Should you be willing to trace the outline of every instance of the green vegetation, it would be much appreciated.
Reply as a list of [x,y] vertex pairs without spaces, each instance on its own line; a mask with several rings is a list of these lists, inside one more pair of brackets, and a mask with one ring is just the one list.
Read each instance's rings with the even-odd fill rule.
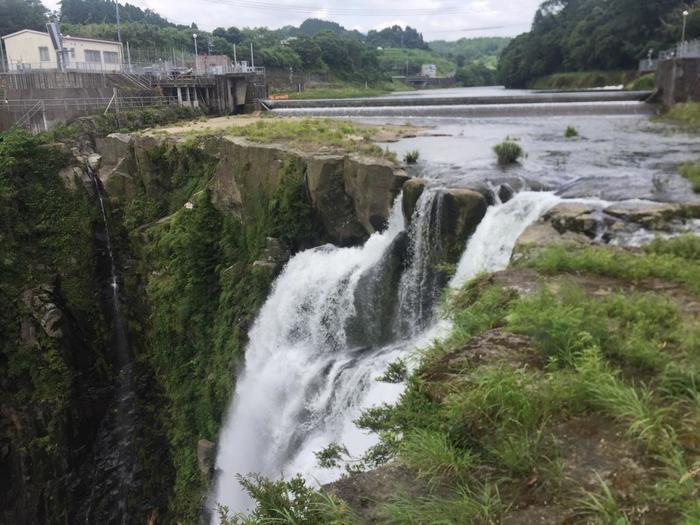
[[493,149],[497,157],[499,165],[506,166],[517,162],[518,160],[524,154],[522,147],[516,142],[508,139],[503,142],[494,146]]
[[[633,523],[640,508],[668,523],[692,523],[700,493],[697,470],[700,460],[694,438],[700,419],[696,404],[700,391],[700,360],[696,352],[700,323],[683,302],[661,292],[627,291],[599,294],[597,284],[583,285],[564,274],[560,285],[539,284],[539,291],[523,295],[502,287],[490,276],[480,276],[450,298],[447,311],[453,322],[453,332],[444,342],[437,342],[423,352],[420,365],[408,379],[406,390],[397,404],[369,410],[357,421],[360,426],[378,432],[384,447],[417,478],[421,496],[410,497],[394,491],[394,498],[378,509],[389,523],[432,523],[497,522],[524,504],[543,508],[553,505],[552,521],[571,517],[598,523]],[[633,260],[632,268],[678,267],[681,262],[697,275],[700,238],[689,236],[669,241],[658,240],[644,252],[607,253],[606,248],[587,248],[569,255],[570,266],[552,265],[551,251],[533,255],[528,266],[549,272],[581,272],[622,277],[620,287],[630,283],[621,269]],[[631,461],[639,465],[668,465],[639,478],[629,473],[611,477],[589,463],[588,432],[601,432],[610,450],[607,462]],[[495,332],[519,338],[494,354],[489,351],[488,334]],[[592,483],[571,474],[582,468],[599,476]],[[697,282],[680,278],[694,295],[700,293]],[[620,257],[626,261],[611,273],[608,269]],[[467,343],[486,345],[476,352]],[[583,255],[588,262],[574,266]],[[390,479],[384,489],[393,491]]]
[[420,154],[418,150],[411,150],[406,153],[404,157],[404,162],[407,164],[414,164],[418,161]]
[[453,62],[438,54],[429,50],[421,49],[397,48],[384,48],[378,51],[378,61],[380,69],[393,75],[406,75],[410,76],[420,74],[422,64],[435,64],[437,67],[437,72],[439,76],[446,76],[454,73],[456,68]]
[[455,41],[436,40],[429,43],[429,48],[452,61],[460,68],[471,62],[480,63],[491,69],[495,69],[497,64],[498,57],[503,50],[511,40],[511,38],[503,37],[480,37],[476,38],[461,38]]
[[47,10],[42,4],[40,0],[3,0],[0,4],[0,35],[6,35],[22,29],[30,29],[44,31],[45,29]]
[[175,471],[175,484],[169,508],[170,515],[189,523],[197,520],[209,480],[197,467],[196,446],[200,439],[215,440],[232,390],[234,372],[242,357],[249,326],[267,294],[273,276],[270,271],[253,265],[265,248],[267,236],[279,238],[294,251],[315,238],[310,202],[304,188],[304,166],[291,160],[282,161],[277,185],[266,198],[263,192],[254,193],[239,216],[222,213],[211,204],[206,188],[218,161],[198,140],[182,142],[165,142],[146,151],[138,168],[142,185],[121,210],[116,210],[138,256],[139,266],[131,277],[133,297],[144,296],[144,318],[132,326],[132,332],[141,334],[146,351],[140,356],[153,370],[164,391],[166,405],[161,417],[170,445],[170,454]]
[[256,508],[249,516],[238,514],[230,514],[228,508],[224,506],[218,508],[220,522],[224,525],[291,524],[298,525],[355,525],[359,523],[345,504],[333,497],[323,492],[314,490],[307,486],[303,478],[298,476],[288,481],[273,481],[260,477],[255,476],[240,479],[242,486],[256,502]]
[[626,250],[601,247],[590,247],[573,249],[569,247],[553,246],[545,249],[533,260],[528,260],[525,264],[545,274],[554,274],[564,272],[583,272],[623,279],[633,282],[652,277],[660,278],[681,284],[700,294],[700,268],[696,265],[688,265],[686,258],[688,253],[695,253],[698,249],[698,237],[690,236],[674,240],[672,246],[679,252],[677,256],[665,247],[669,245],[662,242],[652,243],[648,248],[649,252],[644,258]]
[[[233,126],[223,131],[226,135],[243,137],[254,142],[284,144],[303,151],[317,151],[320,147],[340,153],[360,153],[371,156],[382,157],[395,161],[395,154],[387,150],[383,150],[372,141],[373,137],[386,130],[392,130],[397,133],[401,133],[400,129],[383,126],[377,126],[365,125],[346,120],[313,118],[285,119],[270,118],[260,120],[245,126]],[[206,130],[183,133],[184,136],[195,137],[212,132]]]
[[58,477],[73,475],[73,466],[66,461],[67,447],[71,447],[72,457],[79,461],[83,435],[76,435],[75,429],[95,423],[94,416],[76,410],[75,399],[83,399],[93,381],[105,380],[109,367],[103,352],[107,328],[100,312],[96,257],[93,249],[93,225],[99,221],[98,213],[80,182],[71,190],[59,171],[68,165],[69,154],[57,145],[47,145],[24,130],[13,129],[0,134],[0,395],[5,413],[24,423],[0,427],[0,441],[9,444],[9,457],[3,476],[12,482],[6,494],[7,504],[3,510],[11,513],[18,500],[12,485],[24,471],[15,461],[31,466],[31,476],[22,481],[23,490],[41,492],[47,500],[55,498],[52,510],[57,518],[64,519],[73,498],[56,493],[50,486]]
[[566,138],[574,138],[579,136],[578,130],[574,127],[569,125],[566,129],[564,134]]
[[534,89],[555,89],[570,90],[596,88],[610,86],[623,86],[632,73],[625,71],[585,71],[581,72],[556,73],[535,79],[530,85]]
[[687,102],[685,103],[679,103],[668,109],[664,116],[666,119],[694,128],[700,128],[700,103],[696,102]]
[[700,193],[700,161],[695,162],[691,162],[683,164],[679,167],[679,174],[683,177],[687,179],[691,182],[693,189],[696,193]]
[[455,76],[460,85],[466,87],[497,85],[496,70],[485,65],[480,62],[475,62],[459,68],[457,71]]
[[[700,8],[682,0],[666,0],[658,2],[637,2],[626,0],[545,0],[540,6],[535,15],[531,30],[513,39],[502,53],[498,66],[500,79],[507,87],[520,88],[531,86],[535,79],[560,72],[632,70],[637,68],[638,60],[644,58],[650,48],[657,50],[668,49],[676,45],[683,21],[682,12],[688,8],[690,12],[687,22],[687,37],[691,39],[700,36]],[[547,87],[555,87],[549,81]]]
[[656,86],[656,74],[652,72],[653,73],[647,73],[636,78],[632,81],[625,85],[625,90],[633,91],[637,91],[654,90]]

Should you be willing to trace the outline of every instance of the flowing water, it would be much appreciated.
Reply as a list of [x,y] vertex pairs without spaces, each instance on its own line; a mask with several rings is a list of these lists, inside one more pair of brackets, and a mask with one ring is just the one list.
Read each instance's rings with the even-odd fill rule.
[[[277,280],[251,331],[244,372],[238,379],[236,390],[221,437],[217,465],[219,476],[213,500],[236,512],[248,509],[251,502],[236,482],[236,474],[258,473],[275,478],[301,473],[308,479],[322,484],[339,478],[341,469],[319,469],[314,453],[334,442],[344,444],[351,456],[360,456],[377,438],[358,429],[353,422],[363,409],[397,399],[403,387],[376,381],[392,361],[410,354],[412,349],[422,346],[445,331],[446,325],[433,316],[432,300],[440,293],[440,286],[428,275],[428,257],[439,241],[434,238],[442,191],[432,188],[421,196],[409,228],[405,233],[399,199],[394,206],[387,231],[372,236],[362,248],[340,248],[325,246],[299,253],[288,264]],[[457,286],[481,270],[495,270],[504,267],[519,233],[559,200],[550,193],[522,192],[507,203],[491,207],[476,231],[463,255],[452,285]],[[348,328],[360,313],[355,298],[363,290],[363,278],[383,267],[397,241],[406,233],[410,237],[406,263],[396,287],[389,291],[391,302],[399,305],[396,319],[410,320],[417,328],[404,334],[395,329],[392,342],[381,345],[372,340],[363,346],[354,346]],[[362,306],[371,313],[382,309],[381,300]],[[380,271],[377,275],[389,280],[389,275]]]

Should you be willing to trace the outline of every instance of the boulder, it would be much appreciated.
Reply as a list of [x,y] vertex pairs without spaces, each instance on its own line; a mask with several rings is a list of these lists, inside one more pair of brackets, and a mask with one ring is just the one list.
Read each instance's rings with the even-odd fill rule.
[[687,205],[642,201],[626,201],[619,202],[605,208],[605,213],[611,216],[622,220],[634,222],[651,229],[661,229],[669,222],[675,219],[683,218],[696,217],[700,215],[700,207],[693,205]]
[[122,159],[131,155],[131,151],[132,135],[121,133],[112,133],[105,137],[95,137],[95,148],[98,153],[102,155],[104,164],[115,165]]
[[441,214],[440,221],[440,234],[447,262],[457,262],[465,247],[467,241],[483,218],[488,207],[487,202],[482,193],[469,189],[452,188],[444,191],[443,201],[438,209]]
[[110,198],[122,200],[126,201],[135,197],[137,193],[137,187],[132,175],[128,167],[128,162],[126,158],[121,158],[115,166],[104,165],[97,173],[99,178],[106,193]]
[[102,155],[95,153],[91,153],[87,158],[87,163],[90,168],[95,172],[99,170],[102,164]]
[[599,222],[595,215],[596,211],[594,207],[588,204],[576,202],[571,202],[565,201],[555,206],[544,215],[544,220],[550,222],[555,229],[560,233],[570,232],[581,233],[592,238],[596,236]]
[[406,224],[410,223],[412,217],[418,200],[425,189],[426,183],[425,179],[419,178],[411,178],[403,185],[402,192],[403,190],[402,199],[402,210]]

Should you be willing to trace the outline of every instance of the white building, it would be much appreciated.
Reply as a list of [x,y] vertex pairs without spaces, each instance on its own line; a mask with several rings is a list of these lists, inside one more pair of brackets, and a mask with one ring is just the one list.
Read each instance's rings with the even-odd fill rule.
[[[43,69],[54,69],[58,67],[56,52],[47,33],[25,29],[1,37],[4,44],[7,64],[9,71]],[[99,72],[104,71],[108,72],[121,71],[123,60],[122,46],[119,42],[95,39],[63,36],[63,46],[67,51],[67,69]]]

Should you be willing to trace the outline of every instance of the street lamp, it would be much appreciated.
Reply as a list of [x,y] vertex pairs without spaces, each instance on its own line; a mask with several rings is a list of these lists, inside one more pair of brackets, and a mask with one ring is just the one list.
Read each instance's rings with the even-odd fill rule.
[[682,14],[683,16],[682,30],[681,47],[681,55],[682,57],[685,53],[685,43],[686,27],[687,17],[689,13],[687,10],[684,10]]
[[193,33],[194,46],[195,52],[195,74],[197,73],[198,65],[197,57],[198,53],[197,48],[197,34],[195,33]]

